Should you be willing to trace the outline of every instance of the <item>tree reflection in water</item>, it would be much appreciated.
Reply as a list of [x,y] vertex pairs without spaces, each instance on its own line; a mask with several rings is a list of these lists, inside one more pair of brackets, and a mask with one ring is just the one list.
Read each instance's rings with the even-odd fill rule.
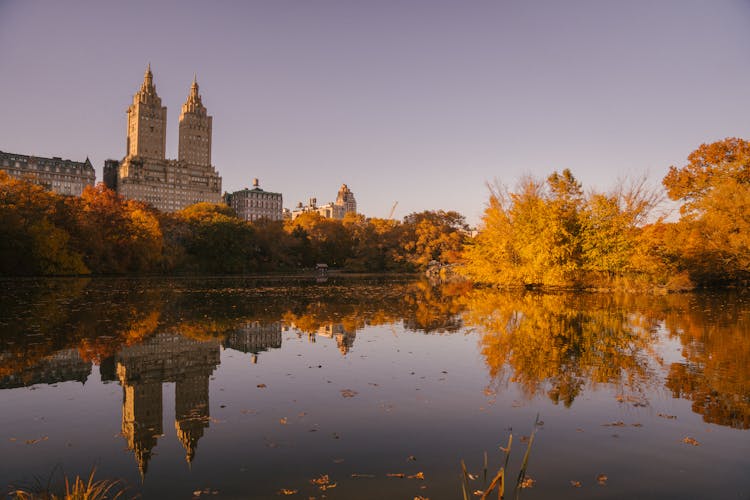
[[[693,401],[693,410],[708,422],[744,429],[750,428],[750,332],[747,296],[735,293],[656,296],[629,294],[501,292],[455,284],[433,287],[424,282],[401,280],[336,281],[315,285],[302,281],[294,283],[242,278],[162,280],[89,279],[18,281],[0,289],[0,387],[15,387],[43,382],[42,371],[61,353],[77,362],[70,376],[76,380],[88,376],[90,363],[104,364],[122,349],[137,345],[162,332],[175,332],[186,338],[201,341],[212,340],[256,354],[266,348],[281,348],[280,324],[308,337],[332,337],[343,355],[356,348],[357,333],[367,326],[400,324],[408,330],[430,334],[477,333],[480,350],[496,388],[515,383],[529,396],[545,393],[552,401],[569,406],[587,389],[610,383],[626,401],[645,404],[648,390],[665,385],[674,397]],[[681,342],[681,359],[663,362],[659,348],[667,338]],[[258,331],[269,337],[268,345],[246,336]]]
[[570,406],[587,385],[606,383],[618,385],[641,399],[646,385],[652,381],[655,367],[649,351],[656,337],[657,321],[626,309],[616,295],[509,293],[481,290],[469,294],[467,301],[466,323],[477,327],[481,334],[481,349],[491,376],[499,383],[515,382],[531,397],[544,389],[552,401]]

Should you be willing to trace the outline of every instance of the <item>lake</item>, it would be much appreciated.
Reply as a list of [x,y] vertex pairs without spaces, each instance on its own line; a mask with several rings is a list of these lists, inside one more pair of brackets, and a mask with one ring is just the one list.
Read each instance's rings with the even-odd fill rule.
[[[704,498],[749,499],[750,491],[750,294],[735,292],[665,295],[505,292],[471,289],[462,284],[437,287],[408,278],[332,278],[328,279],[232,278],[0,280],[0,485],[7,490],[60,484],[62,477],[87,476],[95,466],[97,479],[122,479],[130,498],[199,498],[462,499],[462,459],[470,475],[469,494],[483,489],[503,464],[510,434],[512,438],[505,498],[541,499],[628,498]],[[512,491],[533,431],[524,488]]]

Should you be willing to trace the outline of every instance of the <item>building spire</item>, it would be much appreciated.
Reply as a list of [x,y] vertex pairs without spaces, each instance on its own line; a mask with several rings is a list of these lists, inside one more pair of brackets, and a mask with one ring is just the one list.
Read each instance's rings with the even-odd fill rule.
[[152,90],[153,88],[153,75],[150,66],[150,61],[147,66],[147,68],[144,75],[144,81],[142,86],[142,90]]
[[199,98],[199,87],[197,81],[197,76],[195,72],[194,74],[194,78],[191,87],[190,97],[195,98]]
[[194,76],[188,96],[184,105],[182,109],[183,113],[188,112],[205,112],[199,92],[199,86],[197,82],[197,76],[194,72]]

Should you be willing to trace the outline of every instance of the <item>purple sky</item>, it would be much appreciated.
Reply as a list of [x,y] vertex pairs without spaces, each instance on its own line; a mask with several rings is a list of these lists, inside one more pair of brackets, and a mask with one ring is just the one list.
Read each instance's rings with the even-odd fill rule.
[[100,179],[104,159],[125,156],[126,109],[140,84],[146,64],[151,61],[157,91],[168,108],[167,157],[176,158],[179,111],[196,71],[204,102],[213,118],[213,161],[223,178],[223,188],[230,191],[249,186],[256,176],[264,189],[283,192],[286,207],[315,195],[320,203],[333,200],[341,183],[348,183],[365,215],[384,217],[398,200],[397,218],[414,211],[437,208],[458,210],[477,223],[487,197],[485,182],[497,179],[512,186],[523,173],[544,176],[556,169],[570,168],[586,187],[609,188],[619,176],[645,173],[657,184],[671,163],[680,165],[699,144],[731,136],[750,137],[750,0],[511,1],[459,0],[273,0],[246,2],[52,1],[0,0],[0,89],[3,103],[0,124],[0,150],[81,160],[89,155]]

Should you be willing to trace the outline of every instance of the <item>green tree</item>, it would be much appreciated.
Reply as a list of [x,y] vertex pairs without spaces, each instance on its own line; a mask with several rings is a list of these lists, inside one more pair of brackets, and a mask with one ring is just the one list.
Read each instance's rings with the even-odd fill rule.
[[200,203],[187,207],[175,215],[186,221],[188,230],[182,237],[181,243],[185,250],[187,269],[195,271],[217,273],[242,273],[256,271],[258,267],[258,248],[253,227],[248,223],[238,218],[229,206],[206,203]]

